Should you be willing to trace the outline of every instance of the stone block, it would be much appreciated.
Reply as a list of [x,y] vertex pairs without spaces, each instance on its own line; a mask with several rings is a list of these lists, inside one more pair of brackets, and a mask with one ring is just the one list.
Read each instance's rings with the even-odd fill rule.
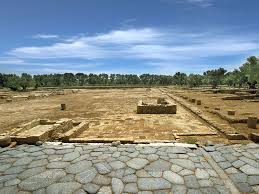
[[69,138],[74,138],[83,132],[83,131],[88,129],[89,125],[90,124],[84,121],[82,122],[78,125],[74,127],[70,130],[65,133],[62,138],[62,141],[65,142],[69,142]]
[[257,133],[252,133],[249,135],[249,139],[256,143],[259,143],[259,134]]
[[227,138],[230,140],[246,140],[247,139],[244,135],[237,133],[229,133],[231,134],[226,134]]
[[257,121],[257,117],[254,117],[250,116],[249,118],[248,116],[247,124],[248,128],[251,128],[256,129]]
[[0,135],[0,147],[5,147],[10,145],[11,144],[11,140],[10,136],[6,135]]
[[61,104],[61,110],[66,110],[66,104]]
[[177,106],[174,104],[169,103],[167,104],[146,104],[141,101],[140,100],[137,106],[137,114],[176,114]]
[[229,110],[227,111],[228,115],[234,116],[236,111],[234,110]]

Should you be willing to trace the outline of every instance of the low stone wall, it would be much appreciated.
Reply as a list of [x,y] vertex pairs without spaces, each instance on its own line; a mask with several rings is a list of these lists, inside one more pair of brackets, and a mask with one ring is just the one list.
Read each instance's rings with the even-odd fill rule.
[[177,108],[177,106],[168,102],[168,104],[146,104],[141,101],[140,101],[137,106],[137,114],[176,114]]

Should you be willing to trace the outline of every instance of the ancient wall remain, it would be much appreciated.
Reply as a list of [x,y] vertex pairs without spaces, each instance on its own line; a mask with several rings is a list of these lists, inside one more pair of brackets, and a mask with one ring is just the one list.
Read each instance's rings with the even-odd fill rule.
[[137,114],[176,114],[177,108],[177,106],[176,105],[169,102],[161,104],[147,104],[140,101],[137,106]]

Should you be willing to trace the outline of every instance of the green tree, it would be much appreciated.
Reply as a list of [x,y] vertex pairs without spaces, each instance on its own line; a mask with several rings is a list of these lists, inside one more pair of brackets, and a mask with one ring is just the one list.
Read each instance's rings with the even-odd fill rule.
[[10,88],[10,89],[15,91],[20,89],[21,88],[20,83],[20,77],[14,74],[12,74],[8,76],[6,86]]
[[20,80],[20,86],[21,86],[23,90],[25,90],[29,87],[33,86],[33,81],[32,76],[26,73],[22,73]]
[[202,75],[194,74],[190,74],[188,77],[187,81],[189,86],[192,87],[200,87],[198,86],[202,85],[202,81],[203,79]]
[[218,68],[220,69],[209,70],[205,72],[204,71],[204,75],[207,79],[207,83],[211,85],[212,85],[213,88],[216,88],[219,84],[223,83],[224,76],[227,71],[223,68]]

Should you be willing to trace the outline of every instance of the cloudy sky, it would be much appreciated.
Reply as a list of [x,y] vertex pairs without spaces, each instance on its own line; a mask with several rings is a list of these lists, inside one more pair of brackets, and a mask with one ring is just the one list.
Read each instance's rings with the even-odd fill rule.
[[259,14],[258,10],[259,0],[43,0],[0,0],[0,73],[17,73],[26,72],[36,74],[73,72],[96,73],[133,73],[140,74],[144,73],[167,74],[172,74],[178,71],[189,73],[200,73],[209,69],[221,67],[232,70],[242,64],[248,56],[253,55],[259,56]]

